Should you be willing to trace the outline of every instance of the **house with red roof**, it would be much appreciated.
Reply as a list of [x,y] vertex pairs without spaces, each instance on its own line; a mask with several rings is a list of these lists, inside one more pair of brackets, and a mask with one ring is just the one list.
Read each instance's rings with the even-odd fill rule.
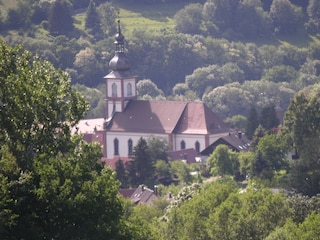
[[[118,24],[118,32],[115,38],[115,54],[109,63],[110,72],[104,78],[106,85],[106,108],[107,116],[103,118],[81,120],[77,126],[73,131],[79,133],[83,134],[85,140],[89,142],[97,141],[103,146],[103,161],[112,168],[117,160],[129,160],[135,146],[141,137],[146,138],[151,136],[163,138],[167,140],[170,152],[182,151],[188,149],[194,149],[198,154],[206,149],[218,139],[222,136],[228,135],[229,129],[227,125],[213,112],[202,102],[163,101],[157,100],[138,100],[136,94],[136,88],[137,76],[130,74],[130,65],[125,53],[124,42],[124,37],[121,32],[119,21]],[[195,155],[194,150],[191,154]]]

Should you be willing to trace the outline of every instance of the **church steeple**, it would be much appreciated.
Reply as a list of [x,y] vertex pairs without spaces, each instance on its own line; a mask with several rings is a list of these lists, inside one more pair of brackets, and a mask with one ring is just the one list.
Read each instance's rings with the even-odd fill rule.
[[130,69],[130,65],[128,60],[125,54],[125,49],[124,45],[125,43],[125,39],[122,33],[121,32],[120,24],[120,20],[118,20],[118,31],[115,37],[115,43],[114,41],[115,49],[115,53],[114,57],[110,60],[109,65],[110,69],[113,71],[126,71]]
[[136,99],[136,85],[137,77],[130,74],[130,65],[125,53],[125,38],[121,31],[120,24],[120,20],[118,20],[118,29],[116,34],[114,43],[115,49],[115,53],[112,59],[110,60],[109,65],[111,72],[107,75],[104,78],[106,82],[106,96],[107,104],[106,109],[107,115],[107,119],[111,119],[116,112],[123,112],[130,101]]

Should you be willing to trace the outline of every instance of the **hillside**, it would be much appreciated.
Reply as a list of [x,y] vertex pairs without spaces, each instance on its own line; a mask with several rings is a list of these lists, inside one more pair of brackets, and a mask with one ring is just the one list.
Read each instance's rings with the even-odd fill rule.
[[[320,36],[313,23],[316,19],[309,19],[305,9],[286,1],[288,16],[282,13],[277,15],[276,5],[268,12],[249,1],[233,1],[234,6],[224,5],[220,12],[214,12],[210,7],[209,1],[195,1],[194,5],[187,1],[169,1],[143,0],[139,1],[119,0],[114,3],[97,0],[100,4],[93,8],[93,24],[90,29],[86,24],[88,5],[79,6],[80,1],[70,0],[69,10],[64,14],[71,15],[74,29],[59,29],[63,32],[56,32],[51,29],[53,25],[49,17],[53,7],[49,4],[45,10],[41,4],[36,10],[27,5],[17,5],[17,1],[2,0],[1,4],[4,11],[16,5],[16,10],[11,12],[11,19],[5,19],[0,26],[4,28],[0,33],[4,40],[11,45],[19,43],[32,52],[51,62],[56,68],[60,68],[70,73],[73,85],[78,84],[90,88],[100,88],[101,78],[109,71],[107,63],[112,58],[114,37],[117,30],[116,20],[120,17],[122,34],[125,34],[127,55],[130,60],[132,73],[139,76],[139,80],[147,80],[138,86],[154,89],[140,98],[163,98],[175,100],[203,101],[223,118],[246,114],[252,104],[260,110],[268,103],[286,109],[294,93],[305,87],[310,86],[319,82]],[[88,116],[103,116],[103,100],[99,101],[96,96],[91,96],[92,90],[76,87],[87,94],[92,108]],[[66,25],[66,19],[63,24],[56,24],[60,28]],[[91,28],[98,25],[98,29]]]

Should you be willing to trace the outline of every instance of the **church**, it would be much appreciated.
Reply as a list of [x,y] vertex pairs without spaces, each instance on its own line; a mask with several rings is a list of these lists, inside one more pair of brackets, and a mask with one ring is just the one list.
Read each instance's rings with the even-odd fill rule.
[[107,115],[105,118],[87,119],[80,121],[76,128],[78,133],[83,134],[84,139],[88,142],[98,141],[103,147],[103,160],[109,165],[120,159],[124,161],[129,160],[134,148],[140,138],[158,137],[163,138],[167,141],[170,152],[181,151],[185,149],[193,149],[199,154],[210,146],[219,139],[226,136],[230,136],[229,127],[214,113],[202,102],[165,101],[161,100],[137,100],[136,91],[137,76],[130,74],[130,65],[125,52],[125,40],[120,28],[120,23],[118,20],[118,31],[115,37],[115,53],[109,64],[110,72],[104,77],[106,89],[106,111]]

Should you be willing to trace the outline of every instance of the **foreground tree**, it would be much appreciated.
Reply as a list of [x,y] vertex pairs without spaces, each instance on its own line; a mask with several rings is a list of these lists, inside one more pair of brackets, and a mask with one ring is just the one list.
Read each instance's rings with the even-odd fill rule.
[[87,105],[82,97],[71,90],[70,80],[66,74],[56,69],[48,62],[41,61],[18,46],[12,48],[0,41],[0,56],[1,61],[0,74],[0,167],[0,235],[4,239],[92,239],[129,237],[128,227],[124,223],[122,215],[123,206],[118,194],[119,184],[116,180],[114,174],[110,169],[106,169],[100,164],[101,150],[97,145],[90,145],[81,140],[81,136],[71,136],[71,129],[84,116]]
[[285,128],[282,131],[288,139],[288,143],[292,146],[292,152],[296,152],[296,157],[300,158],[293,164],[291,172],[291,186],[299,192],[309,195],[314,195],[320,192],[320,164],[319,160],[320,154],[319,142],[320,130],[319,124],[320,120],[319,107],[320,109],[320,86],[314,84],[312,88],[303,90],[296,94],[289,107],[286,113],[284,121]]

